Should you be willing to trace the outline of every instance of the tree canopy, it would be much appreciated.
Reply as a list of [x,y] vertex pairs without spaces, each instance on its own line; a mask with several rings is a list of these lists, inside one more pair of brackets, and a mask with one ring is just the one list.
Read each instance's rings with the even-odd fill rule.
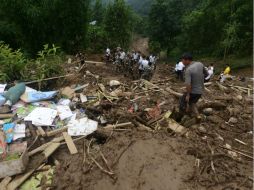
[[87,12],[89,5],[89,0],[77,0],[73,1],[69,0],[42,0],[38,1],[30,0],[0,0],[0,14],[1,18],[0,25],[0,33],[1,39],[15,48],[21,48],[30,54],[34,54],[41,49],[42,45],[47,43],[60,45],[63,50],[71,53],[78,49],[83,48],[87,29],[88,17]]
[[175,52],[190,51],[196,54],[207,55],[226,56],[230,54],[251,54],[252,50],[252,39],[253,41],[252,30],[253,21],[252,12],[252,0],[231,0],[227,1],[211,0],[207,0],[203,1],[199,0],[171,0],[167,1],[157,0],[152,6],[149,18],[150,44],[158,49],[158,47],[168,52],[168,54]]

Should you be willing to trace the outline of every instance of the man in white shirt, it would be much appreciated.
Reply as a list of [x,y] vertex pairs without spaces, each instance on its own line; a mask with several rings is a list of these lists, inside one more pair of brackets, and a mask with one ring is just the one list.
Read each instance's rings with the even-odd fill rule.
[[139,56],[138,52],[136,52],[134,51],[132,56],[134,61],[137,61]]
[[208,75],[205,79],[205,82],[209,82],[212,77],[214,73],[213,68],[212,66],[209,66],[207,72],[208,70]]
[[176,68],[177,78],[182,80],[183,82],[184,78],[183,76],[184,74],[184,69],[185,67],[183,63],[182,62],[178,62],[180,63],[176,64]]
[[149,58],[150,63],[154,64],[155,62],[155,57],[152,53]]
[[110,55],[110,49],[108,47],[106,50],[106,54],[109,55]]
[[125,58],[126,54],[126,53],[122,50],[120,53],[120,58],[122,62]]

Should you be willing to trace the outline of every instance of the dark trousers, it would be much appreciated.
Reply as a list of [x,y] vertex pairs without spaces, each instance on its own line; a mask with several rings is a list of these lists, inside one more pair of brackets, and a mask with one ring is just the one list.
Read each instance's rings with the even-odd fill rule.
[[183,71],[182,70],[178,70],[177,72],[176,70],[177,78],[182,80],[183,82],[184,78],[183,75]]
[[[180,99],[179,107],[181,112],[185,112],[187,107],[187,104],[186,99],[187,93],[184,93],[182,97]],[[190,106],[192,106],[192,104],[196,104],[201,97],[201,94],[190,94],[189,105]]]

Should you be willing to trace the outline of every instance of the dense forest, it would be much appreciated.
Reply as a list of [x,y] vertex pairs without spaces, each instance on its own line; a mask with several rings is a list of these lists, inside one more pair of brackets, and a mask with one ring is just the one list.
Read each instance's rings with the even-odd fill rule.
[[68,0],[43,0],[39,1],[27,0],[0,0],[0,81],[12,81],[18,79],[28,80],[39,79],[57,75],[61,73],[60,65],[65,54],[75,54],[81,51],[92,54],[103,53],[106,47],[113,48],[120,46],[128,50],[135,36],[148,37],[150,52],[162,53],[172,60],[176,60],[185,51],[191,52],[197,57],[224,59],[230,58],[247,60],[236,63],[237,67],[250,66],[252,54],[253,28],[253,2],[249,0],[231,0],[227,1],[211,0],[139,0],[78,0],[74,1]]
[[113,47],[119,45],[127,49],[131,41],[131,37],[137,33],[149,37],[149,43],[151,51],[157,52],[166,51],[168,55],[177,55],[184,51],[189,51],[199,55],[207,56],[224,57],[231,55],[251,55],[253,36],[252,32],[253,18],[252,16],[253,4],[252,0],[231,0],[227,1],[211,0],[141,0],[98,0],[94,1],[86,0],[57,0],[53,1],[47,0],[36,1],[26,0],[0,0],[0,40],[14,49],[19,49],[27,55],[31,56],[35,55],[42,48],[44,44],[54,44],[60,47],[65,53],[74,53],[81,50],[87,50],[93,52],[101,52],[106,46]]

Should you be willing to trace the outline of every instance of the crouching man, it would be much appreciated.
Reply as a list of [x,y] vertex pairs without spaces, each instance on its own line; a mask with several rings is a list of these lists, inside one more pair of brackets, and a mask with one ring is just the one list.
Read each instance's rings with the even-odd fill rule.
[[207,71],[202,63],[193,61],[192,55],[189,53],[185,53],[182,57],[182,62],[185,66],[186,67],[185,74],[185,79],[186,91],[180,100],[180,111],[183,113],[187,113],[191,112],[197,119],[200,119],[199,113],[196,104],[201,97],[203,93],[204,89],[204,77],[208,75]]

